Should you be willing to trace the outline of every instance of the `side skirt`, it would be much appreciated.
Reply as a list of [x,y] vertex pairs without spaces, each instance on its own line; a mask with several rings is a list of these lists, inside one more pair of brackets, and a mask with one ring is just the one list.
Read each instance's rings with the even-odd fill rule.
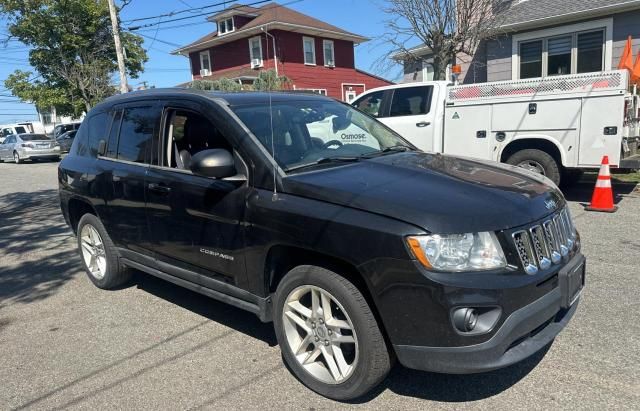
[[[207,287],[198,284],[149,266],[150,265],[157,265],[157,261],[147,256],[137,255],[137,261],[142,258],[149,260],[149,264],[143,264],[126,257],[119,258],[125,265],[198,293],[231,305],[250,312],[256,314],[261,321],[265,322],[272,322],[271,297],[262,298],[247,292],[232,285],[217,281],[210,278],[206,278],[197,273],[190,272],[190,277],[202,279],[206,280]],[[131,254],[131,250],[118,250],[123,251],[121,255]],[[165,270],[169,271],[168,265],[162,264]],[[241,294],[244,298],[236,297]],[[179,269],[181,272],[186,270]]]

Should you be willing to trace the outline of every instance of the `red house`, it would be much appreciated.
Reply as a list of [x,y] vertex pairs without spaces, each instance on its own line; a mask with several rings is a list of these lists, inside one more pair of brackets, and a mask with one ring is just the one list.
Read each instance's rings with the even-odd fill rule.
[[275,3],[269,3],[259,8],[238,5],[234,5],[206,19],[217,25],[218,30],[172,52],[189,58],[193,80],[229,78],[244,84],[252,84],[260,70],[274,69],[291,80],[291,87],[296,90],[307,90],[350,102],[367,89],[393,84],[386,80],[355,68],[354,55],[354,46],[369,40],[365,37],[349,32]]

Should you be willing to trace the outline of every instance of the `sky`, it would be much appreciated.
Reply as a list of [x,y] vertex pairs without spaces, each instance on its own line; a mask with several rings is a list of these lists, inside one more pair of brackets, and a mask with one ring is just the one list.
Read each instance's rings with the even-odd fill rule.
[[[370,42],[355,47],[355,61],[358,68],[378,74],[391,80],[397,79],[399,73],[398,69],[383,73],[378,72],[374,66],[377,58],[385,53],[386,49],[377,39],[385,32],[383,21],[389,17],[381,11],[382,0],[278,0],[279,3],[298,11],[349,31],[371,38]],[[136,31],[145,38],[144,46],[147,51],[149,59],[145,66],[145,70],[138,79],[129,79],[129,84],[135,88],[144,82],[157,87],[169,87],[191,80],[188,58],[180,56],[174,56],[169,53],[178,47],[187,44],[215,30],[215,24],[206,21],[206,15],[186,20],[150,28],[144,28]],[[21,42],[11,41],[5,46],[0,44],[0,125],[17,121],[37,120],[36,110],[33,105],[21,103],[6,90],[3,81],[16,69],[29,71],[28,50]],[[120,16],[123,28],[146,23],[161,21],[160,18],[133,23],[128,20],[221,3],[223,0],[132,0],[122,11]],[[223,6],[206,9],[205,11],[213,13],[223,8]],[[227,3],[250,3],[255,0],[236,0]],[[164,17],[165,20],[189,15],[188,12],[171,17]],[[6,34],[6,29],[0,29],[0,35]],[[5,26],[4,21],[0,19],[0,25]],[[116,0],[116,4],[121,4],[121,0]],[[201,10],[193,14],[202,14]],[[115,76],[114,83],[119,80]]]

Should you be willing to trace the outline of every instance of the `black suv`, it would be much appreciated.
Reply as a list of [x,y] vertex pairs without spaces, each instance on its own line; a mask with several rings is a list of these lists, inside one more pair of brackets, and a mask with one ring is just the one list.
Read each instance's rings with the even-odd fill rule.
[[108,99],[90,111],[77,134],[70,153],[59,166],[59,185],[62,213],[78,238],[78,247],[89,277],[97,287],[108,289],[126,282],[133,268],[255,313],[263,322],[273,321],[284,359],[301,382],[324,396],[344,400],[361,396],[385,378],[395,358],[406,367],[448,373],[475,373],[503,367],[528,357],[550,343],[574,315],[584,282],[585,259],[580,252],[580,241],[561,192],[545,178],[514,167],[421,152],[381,123],[345,104],[321,96],[273,93],[211,93],[175,89],[137,92]]

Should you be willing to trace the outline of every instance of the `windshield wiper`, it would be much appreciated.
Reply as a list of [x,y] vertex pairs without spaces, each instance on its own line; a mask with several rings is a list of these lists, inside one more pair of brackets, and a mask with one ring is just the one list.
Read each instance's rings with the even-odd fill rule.
[[415,151],[410,147],[402,145],[394,145],[396,146],[391,146],[375,152],[371,153],[367,155],[363,156],[363,158],[370,158],[389,153],[396,153],[400,152]]
[[287,172],[301,169],[314,166],[323,164],[336,163],[351,162],[355,162],[359,161],[362,157],[348,156],[337,156],[335,157],[324,157],[312,162],[294,166],[286,169]]

